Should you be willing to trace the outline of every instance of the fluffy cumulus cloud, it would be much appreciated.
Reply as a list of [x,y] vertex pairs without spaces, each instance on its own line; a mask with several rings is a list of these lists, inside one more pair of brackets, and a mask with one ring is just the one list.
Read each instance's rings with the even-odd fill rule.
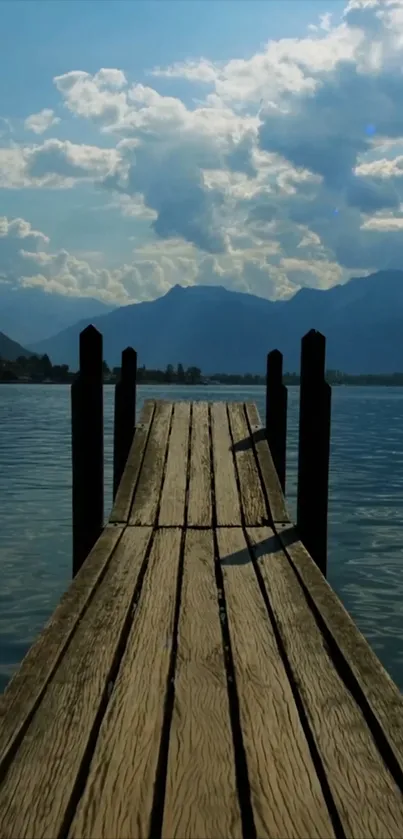
[[21,218],[11,219],[0,217],[0,282],[13,286],[39,287],[47,292],[67,295],[96,297],[107,302],[127,303],[153,299],[166,293],[177,281],[184,285],[195,280],[195,254],[180,242],[173,242],[166,248],[161,247],[139,248],[130,263],[107,269],[102,266],[102,253],[96,252],[78,256],[63,250],[54,251],[50,239],[43,232],[33,229],[27,221]]
[[32,229],[30,223],[25,220],[20,218],[10,219],[4,216],[0,216],[0,277],[3,281],[18,276],[22,272],[24,263],[22,253],[25,249],[34,255],[48,246],[49,241],[48,237],[39,231]]
[[[108,270],[64,251],[55,254],[47,247],[20,246],[18,259],[27,265],[21,281],[70,294],[89,293],[115,300],[147,299],[162,293],[175,282],[217,283],[272,298],[288,296],[303,285],[327,288],[355,273],[390,267],[403,268],[402,238],[403,222],[403,120],[401,74],[403,55],[403,0],[349,0],[341,20],[334,22],[330,13],[311,23],[305,37],[271,40],[254,56],[217,63],[203,57],[152,70],[148,84],[129,79],[122,70],[103,68],[94,74],[75,69],[53,79],[65,117],[90,123],[99,136],[98,145],[84,145],[54,138],[24,145],[9,142],[0,149],[0,185],[10,187],[73,188],[78,183],[96,184],[108,204],[137,223],[148,226],[148,244],[137,248],[129,264]],[[26,119],[26,128],[39,135],[56,123],[55,114],[47,108]],[[172,93],[162,94],[159,89],[174,91],[178,79],[196,87],[192,105]]]
[[121,159],[119,152],[116,148],[103,148],[53,139],[48,139],[42,143],[24,147],[16,145],[10,147],[0,148],[0,186],[5,188],[40,187],[68,188],[73,186],[80,181],[86,181],[92,183],[102,181],[113,174]]
[[45,108],[38,112],[27,117],[24,124],[26,129],[40,135],[56,124],[60,123],[60,118],[55,115],[53,110]]

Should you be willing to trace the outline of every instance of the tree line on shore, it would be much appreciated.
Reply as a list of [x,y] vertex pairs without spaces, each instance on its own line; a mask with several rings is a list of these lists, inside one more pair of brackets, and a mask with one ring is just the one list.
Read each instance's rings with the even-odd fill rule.
[[[195,366],[186,367],[180,363],[176,366],[169,364],[164,370],[148,369],[143,365],[137,369],[137,383],[142,384],[211,385],[211,384],[234,385],[265,385],[265,376],[257,374],[233,374],[217,373],[207,376],[202,373],[201,369]],[[13,361],[0,359],[0,383],[43,383],[70,384],[77,374],[71,371],[68,365],[53,365],[47,355],[26,357],[22,356]],[[325,377],[330,385],[394,386],[403,386],[403,373],[350,375],[337,370],[328,370]],[[120,378],[120,367],[110,368],[104,360],[103,364],[104,380],[106,384],[114,384]],[[299,385],[299,373],[285,373],[283,379],[285,385]]]

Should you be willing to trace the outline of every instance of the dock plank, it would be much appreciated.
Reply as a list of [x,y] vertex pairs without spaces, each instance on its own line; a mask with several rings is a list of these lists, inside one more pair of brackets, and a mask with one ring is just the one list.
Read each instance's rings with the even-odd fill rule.
[[276,529],[285,550],[310,600],[317,611],[323,624],[350,670],[354,679],[376,720],[388,746],[393,754],[399,771],[400,781],[403,788],[403,696],[342,604],[340,600],[299,540],[296,528],[292,525],[277,525]]
[[173,635],[177,580],[180,555],[181,529],[170,528],[156,532],[142,589],[125,653],[106,714],[101,727],[87,782],[68,835],[72,839],[95,837],[101,839],[143,839],[149,835],[157,766],[165,704]]
[[215,509],[217,526],[242,526],[240,503],[236,479],[235,462],[232,450],[232,441],[230,433],[226,403],[219,402],[211,404],[211,423],[215,496]]
[[177,661],[175,676],[175,698],[170,738],[166,793],[162,836],[168,839],[194,837],[199,839],[228,838],[241,839],[243,833],[236,786],[234,751],[231,729],[222,636],[214,568],[214,543],[212,530],[189,530],[186,535]]
[[64,656],[52,679],[0,789],[0,836],[4,839],[27,839],[59,836],[64,829],[72,803],[77,792],[77,780],[96,728],[113,674],[119,647],[131,612],[135,587],[151,534],[150,528],[126,529],[110,562],[107,571],[82,619]]
[[187,474],[191,408],[191,402],[176,402],[174,405],[171,431],[169,439],[167,462],[162,490],[158,522],[159,526],[185,526],[185,511],[187,480]]
[[257,834],[275,839],[321,839],[334,836],[332,824],[298,713],[291,688],[257,581],[253,565],[243,532],[238,528],[218,529],[219,558],[224,580],[224,589],[239,702],[241,723],[248,768],[251,797]]
[[211,472],[210,440],[209,425],[209,411],[207,402],[194,402],[192,413],[191,448],[188,511],[187,523],[189,527],[212,526]]
[[248,535],[259,567],[282,640],[327,777],[345,835],[357,839],[382,839],[386,836],[398,839],[402,836],[403,820],[403,795],[390,774],[376,746],[364,715],[341,677],[328,653],[323,638],[297,578],[284,552],[280,541],[270,528],[248,529]]
[[106,526],[85,562],[65,593],[49,621],[23,660],[18,670],[0,697],[0,774],[3,774],[19,740],[28,726],[49,682],[90,602],[93,595],[104,575],[124,529],[118,526]]
[[263,483],[268,500],[270,513],[272,522],[289,523],[290,520],[280,482],[275,469],[272,457],[267,440],[265,430],[262,426],[258,411],[255,405],[251,403],[247,403],[245,407],[249,425],[254,441],[256,453],[261,473]]
[[255,526],[267,524],[269,519],[265,500],[262,489],[249,428],[245,413],[244,403],[231,403],[227,406],[233,442],[233,448],[238,472],[242,507],[244,518],[245,526]]
[[173,406],[172,402],[156,402],[155,412],[144,458],[139,480],[134,497],[129,521],[130,525],[145,526],[153,526],[156,521],[160,500],[170,428]]
[[110,523],[127,522],[129,518],[135,487],[140,473],[142,462],[148,439],[155,410],[155,402],[151,400],[147,400],[142,409],[139,422],[136,426],[134,438],[129,454],[127,462],[116,496],[112,511],[109,519]]

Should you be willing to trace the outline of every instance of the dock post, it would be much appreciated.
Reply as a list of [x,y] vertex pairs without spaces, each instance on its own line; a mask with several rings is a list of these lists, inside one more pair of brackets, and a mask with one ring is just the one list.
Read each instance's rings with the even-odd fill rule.
[[80,333],[80,365],[79,372],[71,387],[72,431],[72,495],[73,517],[73,576],[75,576],[100,535],[103,526],[104,506],[104,463],[103,440],[103,342],[102,335],[94,326],[90,325]]
[[297,525],[302,542],[325,576],[327,569],[327,530],[331,405],[331,389],[325,379],[325,367],[326,337],[317,331],[312,330],[303,337],[301,347],[300,395],[297,509]]
[[267,357],[266,390],[266,433],[274,464],[284,493],[285,492],[286,470],[286,446],[287,424],[287,402],[288,392],[286,387],[283,383],[283,355],[277,350],[272,350]]
[[114,430],[114,453],[113,476],[113,498],[115,498],[125,467],[133,439],[136,419],[136,389],[137,367],[137,353],[133,348],[129,347],[122,351],[121,376],[115,387]]

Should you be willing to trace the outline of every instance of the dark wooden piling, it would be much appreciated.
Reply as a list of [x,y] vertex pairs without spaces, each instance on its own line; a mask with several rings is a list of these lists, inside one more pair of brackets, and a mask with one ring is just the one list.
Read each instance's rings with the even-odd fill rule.
[[80,369],[71,389],[72,425],[72,493],[73,515],[73,576],[75,576],[100,535],[103,527],[104,505],[104,463],[103,440],[103,345],[102,336],[94,326],[88,326],[80,335]]
[[266,394],[266,433],[273,460],[283,491],[285,491],[286,471],[286,445],[287,423],[287,402],[288,392],[286,387],[283,383],[283,356],[278,350],[274,350],[267,355]]
[[122,351],[121,376],[115,387],[114,435],[113,499],[115,498],[125,467],[134,435],[136,415],[136,388],[137,366],[137,354],[133,348],[129,347]]
[[297,508],[297,524],[301,540],[325,576],[327,567],[327,527],[331,405],[331,389],[325,380],[325,363],[326,339],[319,331],[311,330],[302,338],[301,356],[298,477]]

